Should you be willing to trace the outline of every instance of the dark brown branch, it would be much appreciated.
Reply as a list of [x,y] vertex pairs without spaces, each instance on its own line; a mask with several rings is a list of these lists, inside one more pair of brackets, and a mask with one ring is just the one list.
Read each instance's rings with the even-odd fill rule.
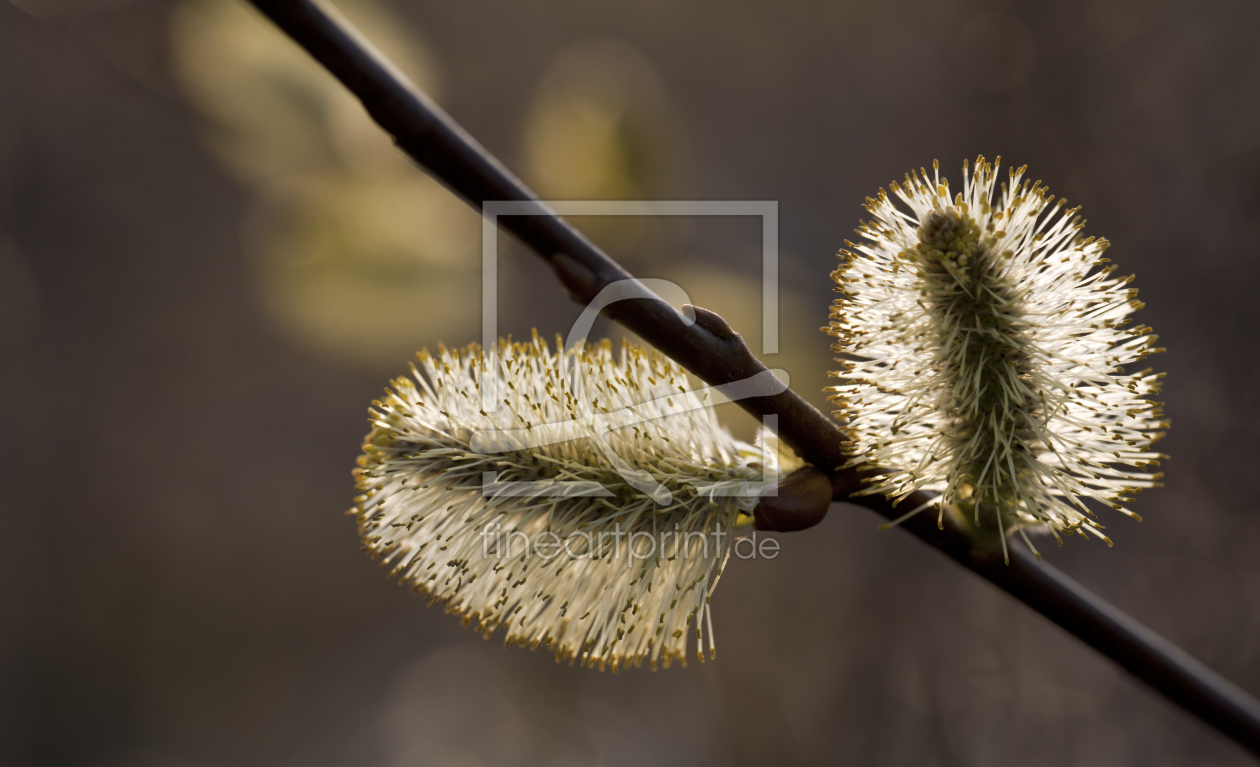
[[[1001,548],[978,551],[973,538],[947,518],[944,531],[937,527],[937,515],[929,511],[907,520],[901,526],[1008,593],[1091,646],[1146,683],[1254,753],[1260,755],[1260,706],[1253,697],[1174,645],[1045,562],[1039,562],[1021,546],[1010,546],[1010,565],[1004,564]],[[835,500],[859,504],[890,518],[896,517],[883,497],[848,497],[852,487],[845,478],[837,481]],[[903,500],[900,507],[909,511],[928,501],[934,496],[919,492]]]
[[[1249,695],[1051,567],[1013,547],[1009,567],[998,552],[977,549],[972,536],[947,515],[944,530],[937,527],[935,514],[925,513],[906,521],[902,527],[1069,631],[1171,699],[1256,754],[1260,754],[1260,705]],[[251,0],[261,10],[355,94],[375,120],[405,152],[479,211],[486,200],[535,202],[539,199],[435,104],[406,80],[347,24],[310,0]],[[643,288],[645,298],[617,302],[606,313],[709,384],[720,385],[752,377],[766,369],[719,315],[697,308],[695,324],[687,325],[673,308]],[[548,262],[575,300],[584,304],[609,283],[635,279],[568,223],[549,211],[544,215],[502,216],[498,222]],[[862,484],[855,472],[835,469],[844,462],[837,425],[792,391],[739,401],[753,416],[777,415],[781,439],[828,476],[835,500],[847,500]],[[797,529],[818,516],[808,502],[804,510],[783,504],[765,524],[776,529]],[[851,500],[892,520],[900,514],[883,497],[861,497]],[[808,470],[795,480],[805,494],[826,498],[827,486]],[[910,497],[901,508],[913,508],[928,498]]]

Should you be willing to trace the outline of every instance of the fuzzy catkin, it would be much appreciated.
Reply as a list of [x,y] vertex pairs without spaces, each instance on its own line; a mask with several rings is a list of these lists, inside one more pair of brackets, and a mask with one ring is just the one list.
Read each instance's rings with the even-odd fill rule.
[[[554,649],[557,659],[603,668],[685,660],[691,640],[702,661],[705,629],[710,656],[714,651],[709,600],[733,544],[732,529],[749,521],[761,482],[778,469],[775,454],[736,441],[718,424],[708,401],[689,389],[682,370],[662,356],[625,343],[617,357],[606,342],[593,348],[554,352],[536,337],[530,344],[501,342],[492,356],[473,346],[459,352],[441,348],[437,357],[422,351],[411,378],[398,378],[369,412],[372,424],[356,474],[360,494],[354,509],[366,549],[389,565],[397,577],[487,635],[502,627],[508,643]],[[558,553],[532,545],[552,533],[561,545]]]
[[899,500],[919,489],[938,491],[940,508],[951,505],[995,522],[1003,530],[1048,529],[1058,540],[1063,532],[1091,533],[1111,543],[1084,499],[1091,498],[1136,518],[1124,505],[1137,490],[1157,485],[1161,474],[1145,471],[1164,457],[1148,449],[1167,426],[1154,396],[1161,376],[1146,370],[1127,374],[1123,367],[1158,351],[1146,326],[1130,327],[1128,315],[1142,306],[1126,279],[1115,279],[1103,255],[1108,242],[1078,235],[1085,224],[1041,185],[1023,180],[1024,169],[1012,170],[997,190],[997,166],[980,157],[972,174],[964,163],[962,192],[951,199],[947,180],[921,170],[865,204],[873,220],[857,229],[863,240],[841,251],[842,266],[832,274],[839,292],[827,331],[836,338],[844,382],[830,389],[849,436],[850,467],[880,467],[867,490]]

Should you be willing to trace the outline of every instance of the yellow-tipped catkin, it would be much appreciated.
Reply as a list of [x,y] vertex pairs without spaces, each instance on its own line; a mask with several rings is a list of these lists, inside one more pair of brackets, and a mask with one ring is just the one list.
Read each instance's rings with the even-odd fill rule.
[[846,355],[832,398],[852,438],[852,466],[881,467],[867,491],[898,499],[920,489],[940,492],[940,503],[963,509],[1008,531],[1028,527],[1093,534],[1109,542],[1084,499],[1090,498],[1135,517],[1124,505],[1135,491],[1156,485],[1162,475],[1145,471],[1162,457],[1148,449],[1167,426],[1154,397],[1161,377],[1148,370],[1126,374],[1123,367],[1158,351],[1148,327],[1128,328],[1128,315],[1140,307],[1126,279],[1113,278],[1102,254],[1109,243],[1078,234],[1085,224],[1041,185],[1024,180],[1022,167],[998,186],[998,165],[980,157],[972,174],[964,163],[962,192],[953,198],[939,171],[914,173],[865,205],[873,220],[857,229],[862,241],[841,252],[842,266],[832,274],[841,297],[834,302],[829,332],[838,339],[832,349]]
[[750,520],[761,483],[778,469],[774,452],[737,442],[718,423],[705,395],[689,389],[684,371],[659,354],[626,344],[616,356],[606,342],[593,348],[553,352],[535,337],[533,343],[502,343],[488,356],[478,347],[420,355],[420,370],[392,382],[392,390],[369,411],[372,425],[356,475],[360,494],[355,510],[366,549],[389,565],[397,577],[487,634],[504,628],[508,643],[552,648],[558,659],[603,668],[685,660],[688,642],[703,656],[706,632],[709,654],[714,650],[708,600],[731,550],[736,519]]

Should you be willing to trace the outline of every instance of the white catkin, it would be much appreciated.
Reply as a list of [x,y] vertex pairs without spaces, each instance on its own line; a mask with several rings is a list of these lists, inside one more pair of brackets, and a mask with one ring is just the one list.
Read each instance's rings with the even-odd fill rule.
[[1158,351],[1147,326],[1130,327],[1128,315],[1142,307],[1127,279],[1113,278],[1104,240],[1079,235],[1085,223],[1038,182],[1023,180],[1024,169],[1012,170],[997,190],[998,166],[979,157],[973,175],[964,162],[962,192],[951,199],[948,181],[921,168],[864,205],[873,220],[860,226],[861,241],[841,251],[842,265],[832,275],[839,293],[827,331],[838,339],[832,349],[845,355],[832,396],[849,434],[850,467],[882,467],[864,492],[885,494],[897,501],[920,489],[939,493],[941,501],[1009,530],[1046,529],[1061,543],[1060,532],[1091,533],[1111,543],[1083,499],[1092,499],[1132,517],[1138,516],[1123,506],[1137,490],[1158,485],[1162,474],[1147,471],[1165,457],[1148,449],[1168,425],[1153,398],[1163,375],[1146,370],[1127,374],[1123,367]]
[[[777,473],[776,453],[735,441],[718,423],[705,396],[689,389],[684,371],[659,354],[624,343],[618,356],[607,343],[566,352],[553,351],[535,336],[531,343],[500,342],[493,355],[473,346],[459,352],[440,348],[437,357],[422,351],[411,378],[398,378],[370,411],[372,427],[356,472],[359,495],[355,509],[366,550],[389,565],[397,577],[487,635],[504,628],[508,643],[553,649],[558,659],[602,668],[686,660],[689,641],[702,661],[702,626],[709,626],[709,596],[732,548],[734,528],[749,523],[760,484]],[[483,472],[495,472],[495,487],[524,487],[509,494],[483,491]],[[548,530],[562,543],[556,556],[551,542]],[[603,496],[573,494],[603,487]]]

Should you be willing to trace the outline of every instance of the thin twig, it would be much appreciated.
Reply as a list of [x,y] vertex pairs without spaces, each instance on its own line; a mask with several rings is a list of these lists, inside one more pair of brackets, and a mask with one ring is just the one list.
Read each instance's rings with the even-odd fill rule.
[[[1012,549],[1009,567],[997,553],[978,550],[969,534],[946,515],[944,529],[938,528],[936,515],[928,512],[899,525],[1081,639],[1149,685],[1251,751],[1260,756],[1260,705],[1248,694],[1050,566],[1036,562],[1019,548]],[[372,117],[406,153],[479,211],[486,200],[537,203],[538,198],[423,93],[410,83],[346,21],[311,0],[252,0],[253,4],[312,55],[360,99]],[[606,313],[712,386],[744,380],[767,370],[718,314],[697,308],[695,322],[688,325],[672,307],[640,285],[642,298],[617,302]],[[779,436],[803,458],[830,476],[834,500],[860,504],[893,521],[900,515],[887,499],[877,496],[849,497],[864,485],[855,471],[836,469],[845,462],[838,425],[789,389],[779,394],[740,400],[739,405],[756,417],[778,415]],[[575,301],[585,304],[610,283],[635,279],[587,238],[544,206],[530,206],[543,215],[499,216],[499,223],[548,262]],[[917,493],[904,501],[911,509],[929,499]]]

